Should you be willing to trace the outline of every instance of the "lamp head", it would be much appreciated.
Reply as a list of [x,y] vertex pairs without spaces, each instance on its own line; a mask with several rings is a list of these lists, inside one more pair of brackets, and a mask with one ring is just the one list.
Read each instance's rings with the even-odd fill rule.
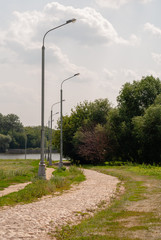
[[67,20],[66,23],[67,24],[72,22],[73,24],[76,20],[74,17],[73,19]]
[[80,75],[80,73],[76,73],[76,74],[73,75],[76,76]]

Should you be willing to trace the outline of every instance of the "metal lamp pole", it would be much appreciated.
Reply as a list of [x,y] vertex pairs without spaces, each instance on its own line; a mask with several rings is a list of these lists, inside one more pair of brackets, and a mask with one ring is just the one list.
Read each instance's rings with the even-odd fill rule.
[[59,167],[60,169],[63,165],[63,160],[62,162],[63,154],[63,133],[62,128],[63,122],[62,103],[63,93],[62,86],[64,82],[70,79],[79,75],[80,75],[80,73],[76,73],[78,74],[75,74],[72,76],[62,81],[61,85],[60,94],[60,104],[61,102],[60,107],[60,116],[61,122],[60,137],[60,156]]
[[47,156],[47,161],[49,162],[50,157],[49,154],[49,139],[50,135],[49,131],[50,125],[50,120],[48,118],[48,143]]
[[56,112],[55,114],[52,113],[52,109],[51,112],[51,121],[50,128],[51,126],[50,133],[50,153],[49,162],[49,166],[52,166],[52,128],[53,116],[59,113],[60,112]]
[[[53,113],[53,106],[60,103],[61,102],[57,102],[55,103],[51,106],[51,117],[50,115],[51,120],[50,118],[51,123],[50,127],[51,127],[50,142],[50,151],[49,164],[51,167],[52,163],[52,127],[53,117],[52,119],[53,115],[60,113],[58,112],[54,114]],[[61,100],[64,101],[66,100]]]
[[42,177],[42,178],[46,179],[45,165],[44,158],[44,131],[45,133],[44,124],[44,90],[45,72],[45,48],[44,44],[46,35],[50,32],[65,25],[76,21],[77,20],[73,18],[65,22],[65,23],[58,26],[49,30],[45,33],[43,37],[42,52],[42,82],[41,103],[41,159],[39,165],[38,176]]
[[25,159],[26,161],[27,149],[27,133],[25,136]]

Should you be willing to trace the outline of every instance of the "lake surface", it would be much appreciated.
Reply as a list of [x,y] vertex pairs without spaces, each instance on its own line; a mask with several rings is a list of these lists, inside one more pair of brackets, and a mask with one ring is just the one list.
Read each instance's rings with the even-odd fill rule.
[[[25,159],[25,154],[14,154],[0,153],[0,159]],[[40,159],[40,154],[26,154],[26,159]],[[58,153],[53,153],[52,156],[52,160],[55,161],[60,160],[60,154]]]

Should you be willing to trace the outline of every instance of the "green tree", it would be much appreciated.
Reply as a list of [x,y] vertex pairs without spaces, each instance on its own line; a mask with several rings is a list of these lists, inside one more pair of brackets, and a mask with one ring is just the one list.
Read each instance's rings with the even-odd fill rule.
[[[39,148],[41,145],[41,126],[35,126],[33,127],[29,126],[24,128],[25,129],[25,133],[27,136],[27,147],[30,148]],[[47,132],[46,130],[45,133]]]
[[23,126],[18,116],[14,114],[9,114],[5,116],[3,116],[3,133],[6,134],[10,133],[12,136],[13,132],[23,132]]
[[97,126],[85,126],[81,128],[75,133],[74,140],[75,149],[77,149],[77,153],[82,157],[80,162],[80,160],[79,159],[79,163],[88,163],[97,164],[104,163],[106,159],[107,155],[111,150],[111,146],[110,146],[107,134],[104,127],[99,124],[95,125]]
[[9,144],[11,141],[11,137],[7,135],[8,136],[1,134],[0,135],[0,152],[5,152],[9,146]]
[[0,133],[3,133],[3,116],[0,112]]
[[133,83],[126,83],[121,90],[119,95],[117,99],[120,112],[123,118],[127,121],[131,121],[131,119],[135,116],[139,116],[143,115],[146,109],[152,104],[153,104],[156,98],[161,92],[161,82],[159,78],[155,78],[152,76],[142,77],[141,81],[133,81]]
[[21,132],[14,131],[10,134],[12,137],[12,141],[10,143],[10,148],[13,149],[24,149],[25,147],[25,140],[26,136],[24,132],[25,131]]
[[[71,115],[69,116],[64,116],[63,119],[63,151],[64,155],[69,157],[73,159],[79,159],[80,157],[77,153],[76,149],[74,147],[74,136],[78,129],[83,126],[94,126],[94,127],[98,124],[104,124],[106,121],[107,114],[111,107],[110,106],[108,99],[98,99],[93,102],[89,102],[85,101],[82,103],[78,104],[75,108],[71,110]],[[60,137],[60,133],[59,135],[57,131],[57,137]],[[58,126],[60,129],[60,123],[59,121]],[[59,140],[58,139],[57,144]]]
[[[126,160],[135,161],[137,161],[138,157],[137,145],[138,143],[136,137],[133,133],[133,126],[132,121],[133,117],[139,116],[143,116],[147,108],[152,104],[153,104],[156,98],[161,92],[161,82],[157,77],[156,79],[152,76],[142,77],[141,81],[133,81],[132,85],[131,83],[126,83],[123,87],[117,99],[118,101],[118,105],[119,115],[121,119],[121,123],[120,124],[124,126],[124,134],[119,134],[120,138],[119,140],[120,148],[120,153],[122,153],[122,157]],[[116,135],[118,136],[117,132]]]
[[140,163],[146,163],[153,164],[151,163],[160,164],[161,162],[161,105],[159,104],[153,104],[146,110],[144,115],[142,116],[134,117],[133,120],[134,128],[133,133],[137,139],[138,143],[138,159]]
[[24,140],[24,131],[23,126],[18,116],[14,114],[9,114],[5,116],[4,117],[1,113],[0,116],[0,133],[5,135],[9,135],[11,138],[11,139],[10,143],[9,148],[21,148],[22,143]]

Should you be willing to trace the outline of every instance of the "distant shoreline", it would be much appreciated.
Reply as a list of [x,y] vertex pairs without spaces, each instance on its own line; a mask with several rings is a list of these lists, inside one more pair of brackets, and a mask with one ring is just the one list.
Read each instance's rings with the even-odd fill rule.
[[[25,154],[25,149],[9,149],[4,153],[9,154]],[[26,148],[26,153],[29,154],[40,154],[41,153],[41,149],[39,148],[32,149],[28,148],[27,150]],[[58,153],[58,151],[56,150],[52,150],[52,153]]]

